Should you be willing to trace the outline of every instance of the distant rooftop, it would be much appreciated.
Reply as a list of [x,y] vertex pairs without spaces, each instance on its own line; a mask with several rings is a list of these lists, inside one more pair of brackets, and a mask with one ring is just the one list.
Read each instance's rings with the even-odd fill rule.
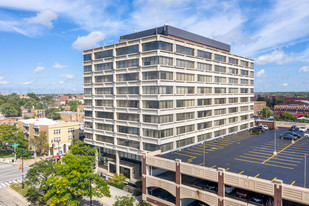
[[37,126],[42,125],[52,125],[57,124],[62,122],[60,121],[56,121],[52,119],[44,118],[41,118],[37,119],[28,119],[18,120],[25,123],[26,124],[33,124]]
[[126,35],[120,37],[120,40],[127,40],[140,38],[159,34],[162,35],[181,38],[182,39],[192,41],[192,42],[202,44],[211,47],[229,52],[230,52],[230,45],[211,39],[206,37],[189,32],[184,30],[167,25],[161,27],[159,27],[130,34]]

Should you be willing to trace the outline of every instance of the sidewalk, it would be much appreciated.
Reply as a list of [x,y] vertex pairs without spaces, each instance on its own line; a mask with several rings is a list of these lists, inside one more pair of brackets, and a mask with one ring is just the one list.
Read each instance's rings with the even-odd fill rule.
[[8,188],[4,189],[1,189],[0,192],[0,205],[3,206],[26,206],[30,205],[23,197],[16,192]]

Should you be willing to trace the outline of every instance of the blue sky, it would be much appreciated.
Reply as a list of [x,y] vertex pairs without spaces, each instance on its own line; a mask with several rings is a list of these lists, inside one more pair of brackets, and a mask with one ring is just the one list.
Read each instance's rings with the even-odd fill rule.
[[0,93],[16,92],[21,93],[32,91],[38,93],[74,93],[83,91],[82,50],[99,46],[116,43],[121,35],[156,27],[167,24],[227,43],[231,44],[231,53],[255,59],[255,91],[309,91],[309,0],[271,0],[267,1],[259,0],[138,0],[130,1],[106,0],[0,0],[0,54],[1,58],[0,69]]

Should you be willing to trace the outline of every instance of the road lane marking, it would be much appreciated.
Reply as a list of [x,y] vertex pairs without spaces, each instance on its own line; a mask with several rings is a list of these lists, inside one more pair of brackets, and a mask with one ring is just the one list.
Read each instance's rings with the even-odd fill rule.
[[242,171],[237,174],[241,174],[245,171]]
[[[278,155],[279,154],[286,149],[292,145],[293,145],[293,143],[291,143],[291,144],[287,146],[278,152],[277,154]],[[262,164],[264,164],[271,159],[276,156],[276,155],[274,155],[272,156],[263,162]],[[296,143],[302,139],[305,137],[303,137],[301,138],[297,140],[296,140],[294,144]]]
[[292,185],[296,182],[294,181],[290,184]]
[[272,182],[278,178],[276,176],[272,181]]
[[254,176],[256,178],[261,174],[256,174],[258,175]]

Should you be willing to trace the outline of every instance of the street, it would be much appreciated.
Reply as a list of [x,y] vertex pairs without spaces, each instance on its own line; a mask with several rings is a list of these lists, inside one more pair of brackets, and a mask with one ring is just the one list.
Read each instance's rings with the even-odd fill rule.
[[[1,190],[8,187],[11,183],[21,183],[22,181],[22,173],[20,169],[19,171],[19,165],[3,163],[0,163],[0,191],[2,192]],[[29,166],[24,165],[24,179],[27,171],[28,169],[29,171]]]

